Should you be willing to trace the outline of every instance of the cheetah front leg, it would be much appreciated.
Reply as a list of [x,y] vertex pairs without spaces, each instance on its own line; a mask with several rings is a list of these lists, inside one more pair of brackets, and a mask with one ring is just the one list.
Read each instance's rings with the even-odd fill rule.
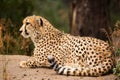
[[39,56],[38,58],[34,57],[30,57],[27,61],[21,61],[20,63],[20,67],[23,68],[29,67],[29,68],[42,67],[46,65],[46,62],[44,61],[39,61]]

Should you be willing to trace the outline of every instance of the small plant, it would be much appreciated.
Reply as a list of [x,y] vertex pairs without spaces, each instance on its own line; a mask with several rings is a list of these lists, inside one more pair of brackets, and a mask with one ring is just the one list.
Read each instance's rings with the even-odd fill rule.
[[113,74],[114,74],[120,77],[120,60],[116,65],[114,69],[113,67]]
[[[117,21],[115,25],[116,26],[111,36],[112,40],[113,48],[114,54],[115,52],[115,57],[119,57],[120,55],[120,21]],[[116,62],[115,68],[113,68],[113,73],[120,77],[120,61],[116,60],[115,64]]]
[[8,61],[4,63],[6,64],[3,65],[3,80],[8,80],[8,78],[7,67]]
[[118,50],[116,52],[116,56],[120,56],[120,48],[118,48]]
[[3,47],[2,35],[2,28],[0,24],[0,48]]
[[[114,74],[120,77],[120,62],[119,60],[115,66],[115,68],[113,68],[113,74]],[[116,52],[116,56],[120,56],[120,47]]]
[[6,56],[3,56],[2,59],[3,60],[2,65],[2,74],[1,72],[2,78],[4,80],[12,80],[12,78],[9,73],[7,69],[8,69],[8,67],[9,59],[6,59]]
[[112,50],[114,54],[113,53],[114,57],[114,60],[115,68],[113,68],[113,73],[119,76],[120,78],[120,61],[116,60],[115,58],[119,56],[120,56],[120,21],[117,21],[115,25],[114,29],[113,31],[110,27],[109,29],[109,33],[104,29],[102,29],[103,33],[104,31],[108,39],[109,43],[111,47],[111,51]]

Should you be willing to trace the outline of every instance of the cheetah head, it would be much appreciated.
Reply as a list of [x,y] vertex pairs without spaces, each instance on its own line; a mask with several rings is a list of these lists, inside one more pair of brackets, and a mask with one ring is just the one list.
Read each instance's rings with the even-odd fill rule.
[[34,16],[30,16],[26,17],[23,21],[23,24],[19,31],[24,38],[27,38],[35,36],[36,34],[39,35],[37,34],[42,35],[43,35],[46,30],[47,32],[47,30],[49,26],[47,26],[51,24],[44,18],[40,16],[38,16],[32,15]]

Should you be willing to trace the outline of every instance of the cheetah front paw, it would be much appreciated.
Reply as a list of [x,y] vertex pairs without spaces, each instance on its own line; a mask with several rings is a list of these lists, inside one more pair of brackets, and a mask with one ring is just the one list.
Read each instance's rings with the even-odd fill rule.
[[26,68],[27,67],[26,62],[27,61],[21,61],[19,65],[21,68]]

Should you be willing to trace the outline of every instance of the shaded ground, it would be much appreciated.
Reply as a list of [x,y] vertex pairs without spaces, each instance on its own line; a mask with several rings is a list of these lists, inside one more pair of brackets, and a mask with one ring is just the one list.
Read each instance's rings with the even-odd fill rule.
[[81,77],[69,76],[57,75],[52,69],[42,68],[36,68],[32,69],[28,68],[20,68],[19,66],[19,62],[23,60],[25,60],[30,57],[26,56],[14,55],[0,55],[0,80],[120,80],[120,79],[118,79],[115,75],[111,74],[105,76],[97,77]]

